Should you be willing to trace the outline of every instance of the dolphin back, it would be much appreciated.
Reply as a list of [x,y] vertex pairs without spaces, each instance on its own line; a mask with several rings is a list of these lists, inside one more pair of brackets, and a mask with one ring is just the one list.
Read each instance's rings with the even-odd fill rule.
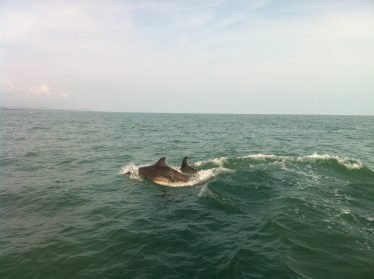
[[139,174],[143,177],[147,179],[151,180],[157,183],[164,182],[162,183],[179,182],[187,182],[189,179],[188,175],[179,172],[179,171],[175,170],[167,165],[165,161],[167,157],[161,157],[154,165],[146,166],[139,168]]
[[155,166],[164,167],[166,166],[166,161],[165,163],[166,157],[162,157],[156,162]]

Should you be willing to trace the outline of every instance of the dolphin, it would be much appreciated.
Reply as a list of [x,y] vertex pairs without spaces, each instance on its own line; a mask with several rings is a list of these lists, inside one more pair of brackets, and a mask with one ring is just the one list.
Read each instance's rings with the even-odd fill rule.
[[187,164],[187,156],[183,158],[182,164],[180,169],[184,174],[193,175],[197,173],[199,171],[191,167]]
[[161,184],[180,182],[187,182],[190,178],[184,174],[181,173],[166,165],[165,161],[167,157],[161,157],[156,164],[148,166],[140,167],[139,170],[139,175],[156,183]]

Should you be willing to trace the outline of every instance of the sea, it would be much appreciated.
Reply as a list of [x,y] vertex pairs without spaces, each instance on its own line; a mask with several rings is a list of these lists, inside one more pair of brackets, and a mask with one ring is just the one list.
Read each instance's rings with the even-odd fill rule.
[[[331,279],[374,278],[374,116],[254,115],[123,113],[33,110],[0,110],[0,278],[209,278],[300,278]],[[164,155],[169,166],[178,169],[184,156],[188,156],[189,164],[200,171],[189,183],[156,184],[139,176],[139,167],[153,164]]]

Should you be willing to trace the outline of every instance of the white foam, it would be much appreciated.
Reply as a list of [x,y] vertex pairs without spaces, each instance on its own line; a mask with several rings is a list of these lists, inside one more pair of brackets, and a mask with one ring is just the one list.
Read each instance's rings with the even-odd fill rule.
[[210,197],[216,199],[219,197],[211,191],[208,187],[207,185],[203,185],[200,190],[198,194],[198,197]]
[[218,157],[220,158],[216,158],[204,161],[199,161],[194,163],[193,165],[197,167],[200,167],[206,165],[210,163],[218,166],[223,166],[224,163],[227,159],[227,157]]
[[266,154],[258,153],[256,154],[252,154],[240,157],[237,158],[240,159],[261,159],[272,158],[274,159],[279,158],[282,156],[278,156],[271,154]]
[[344,158],[337,156],[326,154],[322,154],[314,153],[310,155],[302,156],[280,156],[272,154],[265,154],[259,153],[257,154],[252,154],[242,157],[238,157],[238,159],[245,159],[260,160],[271,159],[276,161],[287,162],[292,162],[294,161],[307,163],[310,162],[314,162],[322,160],[326,161],[333,160],[350,170],[363,168],[364,166],[361,161],[354,159]]
[[210,191],[207,187],[207,185],[203,185],[200,190],[198,194],[198,197],[202,197],[208,195],[206,194],[210,192]]
[[[359,169],[363,168],[363,164],[359,160],[355,160],[347,158],[343,158],[338,156],[335,156],[327,154],[323,154],[313,153],[312,155],[306,156],[304,158],[318,160],[335,160],[341,165],[347,168],[348,169]],[[303,160],[303,156],[302,158],[301,156],[301,160]]]
[[321,180],[319,179],[321,178],[317,175],[311,172],[312,173],[309,173],[298,170],[287,168],[284,163],[283,163],[281,168],[286,171],[292,172],[303,175],[304,176],[310,178],[315,181]]
[[132,179],[136,180],[140,180],[142,179],[140,175],[139,174],[139,167],[132,163],[130,163],[122,167],[119,173],[121,175],[127,175]]
[[332,158],[334,157],[328,154],[322,154],[314,153],[311,155],[304,156],[302,157],[298,157],[298,159],[303,160],[301,159],[307,158],[316,159],[327,160]]
[[345,209],[341,209],[341,213],[345,214],[346,215],[351,213],[351,210],[347,208],[343,208]]

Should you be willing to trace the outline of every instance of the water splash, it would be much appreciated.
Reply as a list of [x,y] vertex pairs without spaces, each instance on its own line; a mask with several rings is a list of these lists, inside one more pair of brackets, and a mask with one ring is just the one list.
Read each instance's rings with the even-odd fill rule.
[[138,180],[142,180],[141,176],[139,174],[139,166],[136,166],[134,163],[130,163],[122,167],[119,173],[121,175],[128,175],[131,179]]
[[226,162],[228,158],[226,157],[218,157],[220,158],[209,159],[211,160],[199,161],[195,162],[193,165],[197,167],[206,166],[204,165],[212,164],[221,167],[223,167],[224,163]]

